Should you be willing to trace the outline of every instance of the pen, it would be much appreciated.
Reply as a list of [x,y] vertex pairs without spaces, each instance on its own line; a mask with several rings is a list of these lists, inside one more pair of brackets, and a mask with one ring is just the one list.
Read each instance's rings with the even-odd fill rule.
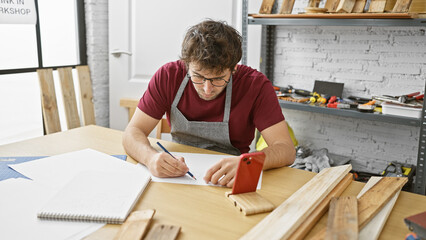
[[[161,148],[168,154],[171,156],[175,159],[176,159],[163,145],[159,142],[156,143],[161,147],[159,148]],[[191,176],[193,179],[197,180],[194,176],[189,170],[187,173],[187,174]]]

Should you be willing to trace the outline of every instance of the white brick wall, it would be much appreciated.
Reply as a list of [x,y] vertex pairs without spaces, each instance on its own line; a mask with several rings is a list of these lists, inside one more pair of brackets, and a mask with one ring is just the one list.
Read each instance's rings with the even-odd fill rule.
[[[277,26],[274,65],[274,84],[283,87],[290,85],[296,88],[312,90],[315,80],[321,80],[345,83],[344,98],[351,95],[368,97],[381,94],[396,95],[418,91],[423,92],[425,88],[426,72],[426,39],[424,27],[386,27],[340,26],[299,26],[295,27]],[[293,129],[300,144],[310,146],[315,149],[326,148],[332,153],[351,157],[355,169],[377,173],[383,170],[387,162],[396,161],[416,164],[418,147],[419,128],[401,125],[364,120],[291,110],[283,109],[284,115]]]
[[93,85],[93,89],[95,112],[96,121],[97,125],[108,127],[109,125],[109,76],[108,53],[108,0],[85,0],[86,35],[87,47],[88,62],[91,72],[91,77]]

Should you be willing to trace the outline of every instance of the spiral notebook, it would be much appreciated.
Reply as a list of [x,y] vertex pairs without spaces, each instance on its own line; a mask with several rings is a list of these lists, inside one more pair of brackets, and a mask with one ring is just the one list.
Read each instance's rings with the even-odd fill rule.
[[76,176],[67,184],[37,212],[37,216],[42,219],[78,221],[90,221],[117,224],[123,223],[131,211],[151,179],[150,174],[138,168],[134,168],[135,171],[116,171],[112,172],[92,171],[86,171],[82,172]]

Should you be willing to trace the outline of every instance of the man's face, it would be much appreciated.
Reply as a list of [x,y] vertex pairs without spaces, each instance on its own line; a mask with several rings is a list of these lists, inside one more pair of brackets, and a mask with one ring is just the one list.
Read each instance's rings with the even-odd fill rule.
[[189,65],[189,73],[192,82],[200,98],[207,101],[215,99],[226,87],[229,81],[231,74],[231,70],[227,69],[222,72],[218,72],[209,70],[202,70],[197,64],[191,63]]

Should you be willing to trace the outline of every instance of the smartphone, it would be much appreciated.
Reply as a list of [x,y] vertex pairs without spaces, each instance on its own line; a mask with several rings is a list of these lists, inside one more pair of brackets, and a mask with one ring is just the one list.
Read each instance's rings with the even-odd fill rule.
[[265,158],[265,154],[262,152],[256,152],[254,153],[248,153],[240,155],[240,159],[235,178],[234,184],[232,190],[232,194],[236,194],[250,192],[255,192],[256,190],[260,175],[262,171]]

